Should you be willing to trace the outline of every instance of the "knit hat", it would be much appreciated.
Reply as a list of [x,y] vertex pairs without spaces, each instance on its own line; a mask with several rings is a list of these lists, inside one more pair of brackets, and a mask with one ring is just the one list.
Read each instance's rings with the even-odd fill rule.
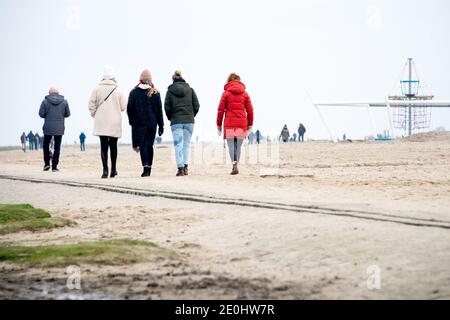
[[59,94],[59,89],[57,87],[53,86],[49,88],[49,94]]
[[176,70],[173,75],[172,78],[173,80],[177,79],[182,78],[182,72],[180,70]]
[[152,82],[152,76],[150,70],[146,69],[144,69],[141,73],[140,77],[140,81],[146,81],[150,83]]
[[107,65],[104,66],[103,79],[106,80],[111,80],[116,78],[115,72],[113,68],[111,66]]

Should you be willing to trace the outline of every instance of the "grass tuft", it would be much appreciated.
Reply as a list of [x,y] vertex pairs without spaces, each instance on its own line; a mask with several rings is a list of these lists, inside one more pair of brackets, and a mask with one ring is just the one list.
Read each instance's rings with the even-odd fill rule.
[[51,217],[49,213],[41,209],[35,208],[28,204],[18,204],[14,205],[8,204],[0,204],[0,235],[27,230],[28,231],[34,231],[43,230],[66,226],[76,224],[68,219]]
[[26,265],[30,267],[63,267],[71,265],[91,264],[110,265],[123,265],[147,261],[156,259],[169,258],[175,256],[172,251],[158,247],[156,244],[150,242],[124,239],[114,240],[61,245],[33,246],[0,246],[0,261],[8,261]]

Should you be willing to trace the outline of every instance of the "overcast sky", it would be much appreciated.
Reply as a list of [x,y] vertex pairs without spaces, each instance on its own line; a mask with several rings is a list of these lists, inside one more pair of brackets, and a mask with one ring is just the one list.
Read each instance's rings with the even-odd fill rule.
[[[197,92],[201,106],[194,135],[204,140],[217,140],[215,125],[216,111],[226,77],[232,71],[240,74],[253,101],[255,112],[255,128],[260,128],[263,134],[279,132],[285,122],[292,131],[301,121],[306,125],[308,138],[326,138],[327,134],[309,100],[307,92],[316,100],[382,100],[393,88],[408,56],[415,59],[421,79],[438,99],[450,100],[450,2],[446,0],[308,0],[248,1],[174,0],[168,1],[0,0],[0,71],[1,108],[0,127],[0,145],[17,145],[21,131],[42,131],[42,121],[38,116],[39,105],[52,84],[58,86],[69,103],[73,115],[66,121],[65,143],[74,143],[81,131],[87,132],[89,144],[98,140],[91,135],[93,124],[87,109],[87,102],[92,90],[101,79],[104,64],[110,64],[116,69],[120,87],[127,94],[137,82],[141,70],[146,67],[152,71],[155,84],[164,97],[174,69],[182,70],[185,78]],[[358,138],[372,134],[366,110],[325,110],[324,115],[336,136],[346,133],[348,137]],[[450,130],[450,110],[433,110],[432,128],[443,126]],[[376,111],[376,130],[388,129],[389,125],[383,112]],[[130,130],[124,113],[122,142],[130,142]],[[168,125],[163,139],[172,139]]]

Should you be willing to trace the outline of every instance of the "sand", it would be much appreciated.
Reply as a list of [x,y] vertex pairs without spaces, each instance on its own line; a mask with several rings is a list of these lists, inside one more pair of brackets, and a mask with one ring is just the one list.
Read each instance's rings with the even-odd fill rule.
[[[4,262],[0,263],[1,277],[0,298],[46,298],[66,299],[114,298],[125,299],[205,298],[230,299],[262,298],[287,299],[450,299],[450,133],[423,135],[397,141],[340,143],[312,142],[271,145],[269,161],[261,158],[267,152],[267,146],[246,146],[240,176],[229,176],[230,165],[222,145],[194,144],[189,177],[175,177],[176,168],[171,145],[156,146],[152,178],[140,178],[139,156],[128,146],[119,147],[119,176],[113,179],[100,180],[101,168],[98,146],[89,146],[83,154],[74,146],[65,146],[62,150],[60,173],[42,172],[42,157],[40,152],[0,151],[0,203],[28,203],[45,209],[55,216],[70,218],[77,222],[76,226],[35,233],[25,232],[0,236],[0,242],[28,245],[71,243],[92,240],[126,238],[152,241],[177,252],[177,259],[123,266],[81,266],[82,290],[69,290],[65,287],[67,276],[64,269],[30,269]],[[380,271],[379,284],[376,289],[367,284],[371,267]],[[259,151],[260,162],[255,158]]]

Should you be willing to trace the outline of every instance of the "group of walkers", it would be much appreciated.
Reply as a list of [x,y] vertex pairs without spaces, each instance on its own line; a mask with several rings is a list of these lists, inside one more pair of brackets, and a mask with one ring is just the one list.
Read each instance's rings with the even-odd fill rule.
[[27,141],[28,143],[28,148],[30,151],[34,150],[38,150],[43,148],[43,141],[44,137],[40,136],[36,131],[35,135],[31,130],[28,134],[28,136],[24,131],[20,137],[21,144],[21,148],[25,153],[27,149]]
[[297,132],[299,133],[293,133],[292,138],[291,136],[288,129],[287,125],[284,125],[280,134],[279,139],[285,143],[291,141],[296,142],[298,136],[298,141],[304,142],[304,136],[306,132],[306,130],[305,126],[301,123],[300,122]]
[[[117,176],[118,139],[122,136],[122,112],[127,112],[129,122],[132,132],[132,146],[135,151],[140,154],[141,164],[143,169],[141,177],[147,177],[151,175],[154,155],[153,147],[156,136],[160,137],[164,132],[164,123],[162,103],[159,90],[155,88],[151,73],[148,69],[143,70],[140,75],[138,84],[132,89],[127,98],[119,88],[116,75],[112,67],[105,66],[102,80],[92,92],[88,105],[89,112],[94,119],[94,135],[99,137],[101,146],[102,178],[112,178]],[[227,142],[232,165],[231,175],[239,174],[238,164],[240,160],[241,148],[243,142],[252,127],[254,115],[251,100],[239,75],[232,73],[227,79],[219,105],[216,119],[217,131]],[[164,111],[167,118],[170,122],[173,139],[177,169],[176,176],[185,176],[189,174],[190,143],[194,129],[195,118],[199,111],[200,105],[197,95],[183,77],[181,71],[175,71],[172,78],[173,83],[168,87],[164,103]],[[44,171],[58,171],[58,166],[61,142],[65,127],[64,122],[70,115],[69,105],[57,88],[52,87],[40,106],[39,115],[45,119],[43,148],[44,152]],[[54,139],[54,152],[51,160],[49,154],[49,142]],[[85,150],[84,142],[86,137],[83,132],[80,136],[80,149]]]

